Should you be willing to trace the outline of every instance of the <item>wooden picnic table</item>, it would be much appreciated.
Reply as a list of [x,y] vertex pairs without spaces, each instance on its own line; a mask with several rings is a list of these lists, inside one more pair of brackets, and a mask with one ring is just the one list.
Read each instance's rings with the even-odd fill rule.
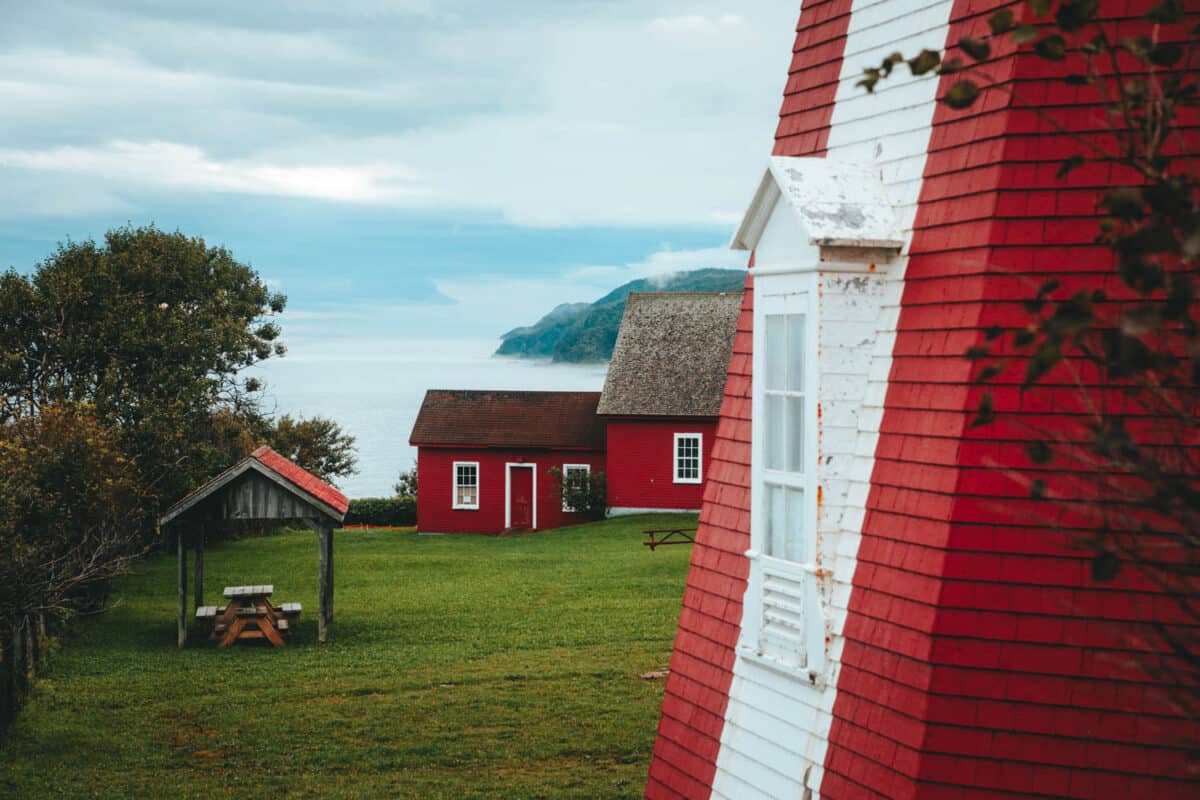
[[672,528],[670,529],[651,529],[642,531],[647,538],[643,541],[643,546],[647,546],[653,551],[657,546],[693,543],[696,528]]
[[299,617],[301,610],[300,603],[284,603],[277,607],[271,603],[270,598],[274,589],[273,585],[226,586],[222,594],[228,601],[225,607],[205,606],[196,609],[197,619],[211,619],[213,624],[210,638],[219,640],[221,648],[228,647],[240,639],[266,639],[272,646],[279,647],[284,645],[283,635],[289,631],[290,622]]

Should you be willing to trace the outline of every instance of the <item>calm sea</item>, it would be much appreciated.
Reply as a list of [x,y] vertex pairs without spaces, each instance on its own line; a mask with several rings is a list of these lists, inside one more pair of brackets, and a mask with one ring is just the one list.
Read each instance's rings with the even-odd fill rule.
[[342,356],[332,351],[315,358],[289,356],[264,363],[257,371],[268,383],[267,409],[296,416],[328,416],[357,438],[358,474],[336,482],[349,497],[389,496],[399,471],[413,467],[417,451],[407,441],[424,395],[427,389],[602,390],[607,365],[570,365],[490,356],[497,346],[496,340],[431,341],[414,339],[389,341],[386,348],[375,348],[369,357]]

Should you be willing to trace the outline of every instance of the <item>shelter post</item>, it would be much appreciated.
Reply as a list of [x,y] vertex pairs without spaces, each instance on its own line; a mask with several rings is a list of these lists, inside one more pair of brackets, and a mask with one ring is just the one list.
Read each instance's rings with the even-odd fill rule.
[[194,586],[194,603],[196,609],[204,605],[203,597],[204,591],[204,568],[205,526],[203,520],[197,527],[197,538],[195,543]]
[[187,630],[187,557],[186,539],[183,525],[176,525],[177,535],[178,561],[178,620],[177,647],[182,648],[186,642]]
[[321,521],[318,528],[319,550],[319,599],[318,622],[318,637],[319,643],[326,643],[328,634],[328,627],[331,620],[331,608],[332,584],[331,580],[332,570],[332,528],[327,524]]

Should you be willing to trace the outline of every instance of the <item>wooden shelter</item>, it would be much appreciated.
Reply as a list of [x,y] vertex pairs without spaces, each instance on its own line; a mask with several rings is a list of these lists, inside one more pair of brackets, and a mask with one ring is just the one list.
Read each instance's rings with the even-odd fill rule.
[[203,605],[204,544],[206,533],[233,521],[260,521],[302,523],[318,533],[320,555],[318,631],[319,642],[326,643],[334,607],[333,530],[341,524],[349,504],[348,499],[336,489],[264,445],[173,505],[159,519],[160,527],[174,534],[178,553],[178,646],[183,647],[187,634],[187,552],[189,545],[194,552],[194,603],[197,608]]

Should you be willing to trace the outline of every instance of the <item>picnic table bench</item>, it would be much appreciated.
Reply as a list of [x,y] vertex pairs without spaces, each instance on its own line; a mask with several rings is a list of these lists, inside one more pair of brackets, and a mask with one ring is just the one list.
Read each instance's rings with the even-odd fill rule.
[[645,539],[642,544],[649,547],[653,551],[656,547],[666,545],[694,543],[695,528],[670,528],[668,529],[654,529],[644,530]]
[[227,647],[240,639],[266,639],[275,647],[283,646],[284,642],[281,634],[289,632],[291,622],[301,615],[301,604],[292,602],[274,606],[269,599],[273,591],[273,585],[225,586],[222,595],[230,601],[226,606],[201,606],[196,609],[196,619],[212,622],[210,638],[220,641],[220,647]]

